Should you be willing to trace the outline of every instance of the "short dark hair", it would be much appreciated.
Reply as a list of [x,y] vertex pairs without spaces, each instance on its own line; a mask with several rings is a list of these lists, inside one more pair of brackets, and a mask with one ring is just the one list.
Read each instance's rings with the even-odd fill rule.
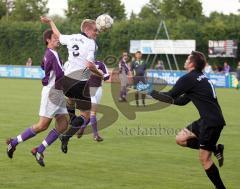
[[200,71],[202,71],[203,70],[205,66],[207,61],[206,62],[206,58],[205,56],[202,52],[196,51],[192,51],[190,55],[190,59],[192,63],[193,61],[195,69],[195,70]]
[[136,54],[138,54],[138,53],[142,54],[141,51],[136,51],[135,55]]
[[124,51],[122,54],[122,56],[126,56],[124,55],[128,56],[128,52]]
[[44,31],[43,36],[43,40],[46,45],[48,45],[47,39],[49,39],[50,40],[53,34],[53,31],[49,29],[48,29]]

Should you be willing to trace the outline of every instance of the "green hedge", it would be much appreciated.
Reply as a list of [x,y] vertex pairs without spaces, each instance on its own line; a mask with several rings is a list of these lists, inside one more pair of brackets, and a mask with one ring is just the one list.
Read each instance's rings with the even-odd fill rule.
[[[45,47],[42,38],[42,34],[48,26],[44,25],[39,22],[9,22],[1,20],[0,23],[0,64],[17,65],[25,65],[28,57],[32,57],[33,61],[33,65],[40,65]],[[239,29],[240,27],[240,22],[234,22],[239,16],[231,16],[225,21],[221,20],[211,19],[202,20],[201,22],[180,18],[177,20],[166,20],[166,23],[171,39],[196,39],[197,49],[207,54],[208,44],[208,40],[236,39],[240,41]],[[108,32],[100,34],[98,41],[99,48],[97,60],[105,60],[110,55],[116,57],[109,67],[116,66],[117,62],[123,51],[129,51],[130,40],[133,39],[137,40],[144,39],[153,39],[158,27],[160,19],[139,19],[125,20],[114,23],[113,28]],[[80,23],[70,23],[66,18],[64,22],[56,23],[61,33],[66,34],[79,33]],[[213,59],[209,59],[209,63],[217,65],[222,64],[226,60],[235,68],[238,59],[234,59],[230,58],[226,59],[215,58]],[[67,58],[67,51],[65,47],[60,47],[60,54],[64,62]],[[180,64],[180,68],[183,68],[186,56],[177,56],[178,63]],[[159,39],[166,39],[166,36],[162,30],[158,38]],[[158,55],[157,59],[161,59],[166,63],[165,55]],[[173,66],[174,64],[172,57],[170,57]],[[224,27],[224,28],[219,29],[216,27]],[[150,58],[149,67],[152,60]]]

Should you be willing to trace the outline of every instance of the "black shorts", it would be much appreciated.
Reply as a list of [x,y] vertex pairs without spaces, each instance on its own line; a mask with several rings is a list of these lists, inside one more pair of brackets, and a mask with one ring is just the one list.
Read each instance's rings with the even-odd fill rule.
[[200,120],[195,121],[186,127],[187,129],[196,135],[199,140],[199,147],[202,149],[210,151],[214,151],[214,150],[216,147],[217,142],[220,136],[223,126],[217,126],[213,127],[208,126],[203,123],[203,120],[200,119]]
[[87,81],[79,81],[65,76],[63,82],[63,89],[65,96],[69,98],[76,103],[76,108],[82,111],[90,111],[91,109],[91,99],[89,85]]
[[144,83],[145,85],[146,83],[146,81],[145,76],[134,76],[133,79],[134,88],[136,88],[136,85],[140,82]]

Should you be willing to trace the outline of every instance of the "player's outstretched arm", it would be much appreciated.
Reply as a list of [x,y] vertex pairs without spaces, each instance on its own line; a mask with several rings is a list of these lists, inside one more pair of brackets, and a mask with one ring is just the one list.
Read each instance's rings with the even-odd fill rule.
[[155,90],[153,90],[150,94],[154,99],[167,103],[176,105],[183,106],[187,104],[191,101],[185,94],[180,96],[176,98],[172,98],[172,96],[168,93],[170,92],[159,92]]
[[57,35],[58,39],[59,38],[61,34],[55,24],[50,18],[43,16],[41,16],[40,19],[42,23],[49,24],[51,28],[52,29],[54,34]]
[[192,100],[189,98],[184,94],[185,95],[182,95],[178,97],[175,99],[174,100],[174,104],[176,105],[183,106],[187,104]]
[[167,94],[167,91],[166,93],[162,92],[159,92],[155,90],[154,90],[149,94],[155,99],[166,103],[173,104],[174,104],[174,100],[171,96]]

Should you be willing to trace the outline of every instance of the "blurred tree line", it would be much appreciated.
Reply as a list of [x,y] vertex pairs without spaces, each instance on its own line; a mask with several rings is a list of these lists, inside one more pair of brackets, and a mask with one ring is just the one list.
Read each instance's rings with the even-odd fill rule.
[[[157,31],[160,21],[165,20],[171,39],[196,39],[196,49],[207,54],[208,48],[208,40],[218,40],[235,39],[240,41],[240,15],[233,14],[227,15],[215,12],[211,13],[208,17],[203,14],[202,3],[198,0],[152,0],[142,8],[141,12],[137,15],[132,13],[130,17],[126,19],[125,8],[120,0],[68,0],[68,8],[65,12],[66,17],[52,16],[61,33],[68,34],[79,33],[81,20],[85,18],[90,18],[95,19],[99,14],[107,13],[113,17],[115,22],[112,29],[106,33],[101,33],[97,42],[99,46],[98,59],[103,60],[110,56],[120,57],[122,51],[129,51],[130,40],[153,39]],[[45,46],[42,40],[42,33],[48,26],[41,24],[39,20],[39,16],[47,14],[49,10],[46,7],[48,0],[0,0],[0,64],[25,64],[28,57],[33,57],[33,65],[39,65],[41,61]],[[212,64],[221,64],[227,60],[234,68],[240,57],[238,52],[238,59],[228,58],[212,58],[208,60]],[[60,52],[63,59],[67,60],[67,52],[65,47],[61,47]],[[176,56],[181,68],[187,56]],[[166,34],[162,31],[157,39],[167,39]],[[158,55],[157,59],[161,59],[166,62],[164,55]]]

